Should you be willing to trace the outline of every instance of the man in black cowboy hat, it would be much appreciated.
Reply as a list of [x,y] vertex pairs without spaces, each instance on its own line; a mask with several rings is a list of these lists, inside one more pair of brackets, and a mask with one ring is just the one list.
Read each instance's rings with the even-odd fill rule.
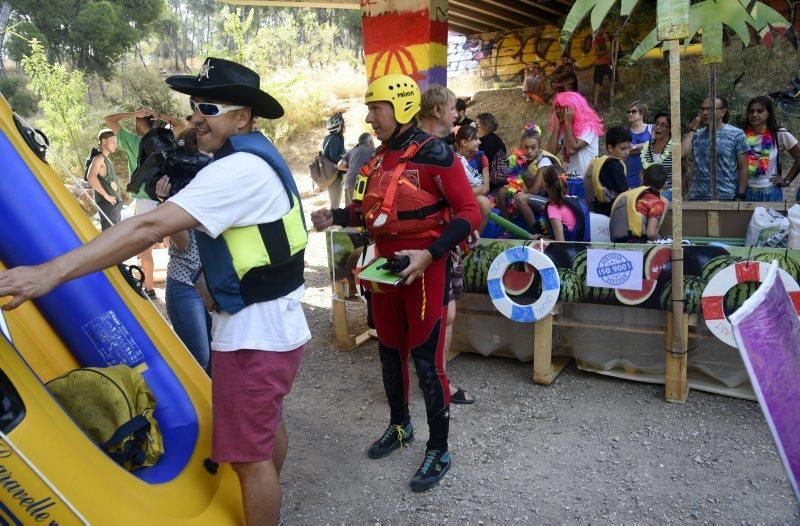
[[[283,159],[263,135],[251,132],[255,117],[280,118],[284,110],[274,98],[259,89],[260,79],[256,73],[236,63],[208,57],[199,76],[173,76],[166,80],[171,89],[190,95],[199,149],[214,155],[214,161],[198,173],[188,185],[151,212],[121,222],[83,246],[39,266],[14,268],[0,273],[0,296],[14,296],[4,309],[13,309],[28,299],[39,297],[67,280],[116,265],[168,235],[195,228],[203,268],[214,305],[212,372],[212,409],[213,413],[212,460],[231,463],[241,483],[247,525],[277,523],[281,498],[279,477],[288,442],[282,416],[283,397],[289,392],[310,334],[300,302],[303,291],[303,257],[307,236],[297,188]],[[166,194],[169,181],[163,178],[158,187]]]

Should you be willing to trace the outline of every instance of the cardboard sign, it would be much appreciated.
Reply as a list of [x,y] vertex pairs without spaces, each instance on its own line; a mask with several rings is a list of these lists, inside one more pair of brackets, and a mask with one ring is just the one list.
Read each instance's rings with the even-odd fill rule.
[[643,253],[638,251],[618,250],[587,249],[587,285],[592,287],[613,288],[638,291],[642,291],[643,261]]

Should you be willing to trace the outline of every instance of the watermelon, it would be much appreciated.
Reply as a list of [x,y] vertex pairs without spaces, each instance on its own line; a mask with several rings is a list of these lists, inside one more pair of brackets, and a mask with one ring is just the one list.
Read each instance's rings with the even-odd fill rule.
[[760,282],[744,282],[733,287],[725,294],[724,298],[723,307],[725,315],[728,316],[737,310],[744,302],[744,301],[754,293],[760,285]]
[[702,277],[703,267],[713,259],[722,256],[729,256],[728,251],[723,247],[708,245],[693,245],[688,247],[684,247],[684,276],[691,276]]
[[559,297],[560,302],[575,303],[579,303],[584,299],[585,290],[584,279],[579,276],[576,272],[570,269],[558,269],[558,273],[561,281]]
[[671,258],[671,246],[662,246],[656,246],[648,251],[644,260],[644,271],[646,279],[657,280],[664,270],[669,267]]
[[728,254],[715,257],[708,261],[704,266],[701,273],[701,279],[706,282],[709,282],[719,271],[740,261],[742,261],[742,258]]
[[471,250],[470,252],[462,261],[464,273],[464,282],[465,292],[480,293],[487,293],[487,279],[489,268],[496,257],[501,253],[514,245],[500,241],[494,241],[490,243],[481,243]]
[[[707,283],[700,278],[692,276],[684,276],[684,313],[701,313],[701,297]],[[662,310],[672,311],[672,285],[671,281],[665,284],[660,296],[660,303]]]
[[536,269],[531,265],[527,263],[514,263],[507,268],[502,278],[502,282],[508,296],[518,296],[527,292],[533,283],[537,273]]
[[635,306],[644,303],[653,293],[656,290],[657,280],[653,279],[642,279],[642,290],[640,291],[619,289],[613,289],[617,300],[626,305]]
[[572,263],[572,270],[585,281],[586,277],[587,253],[588,251],[584,250],[577,253]]
[[752,260],[757,261],[766,262],[771,264],[772,260],[777,260],[780,268],[785,271],[797,282],[800,278],[800,265],[797,261],[790,257],[782,251],[781,253],[773,252],[760,253],[750,258]]
[[557,268],[574,268],[574,262],[580,253],[585,253],[585,249],[586,245],[580,243],[562,242],[550,242],[545,248],[544,252],[554,263]]

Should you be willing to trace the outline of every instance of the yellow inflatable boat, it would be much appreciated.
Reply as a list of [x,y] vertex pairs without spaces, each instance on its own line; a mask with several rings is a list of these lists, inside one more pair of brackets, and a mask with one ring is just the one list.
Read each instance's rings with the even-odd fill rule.
[[[244,523],[239,486],[235,473],[226,465],[218,468],[205,461],[210,454],[211,430],[211,394],[209,379],[138,286],[117,267],[66,283],[47,295],[0,316],[0,524],[193,525],[224,525]],[[0,94],[0,175],[3,183],[0,192],[0,269],[42,263],[97,236],[96,229],[46,161],[41,136],[25,126]],[[141,372],[157,400],[156,417],[163,433],[165,453],[156,465],[129,472],[117,465],[79,429],[43,384],[75,368],[126,364]]]

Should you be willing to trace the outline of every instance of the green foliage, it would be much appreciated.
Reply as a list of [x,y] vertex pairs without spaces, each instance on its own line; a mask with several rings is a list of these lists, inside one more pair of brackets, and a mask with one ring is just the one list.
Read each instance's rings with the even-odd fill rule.
[[25,84],[24,79],[17,77],[0,77],[0,92],[7,100],[15,112],[25,117],[29,117],[35,114],[37,110],[38,99],[29,91],[25,89]]
[[146,68],[138,63],[121,70],[117,76],[117,88],[108,93],[107,99],[117,111],[134,111],[140,108],[148,108],[160,113],[178,117],[189,113],[189,107],[178,100],[179,96],[167,86],[162,75],[155,68]]
[[[800,57],[791,45],[783,39],[776,39],[772,50],[760,45],[742,49],[737,45],[725,50],[725,61],[716,65],[717,71],[717,93],[727,98],[730,112],[730,123],[739,126],[744,126],[746,105],[751,98],[783,89],[800,68]],[[670,111],[667,63],[652,60],[638,62],[630,66],[621,68],[621,85],[615,94],[614,111],[605,113],[606,126],[626,124],[627,120],[624,113],[631,101],[640,100],[648,104],[650,116],[659,111]],[[681,60],[681,123],[684,129],[697,114],[702,101],[708,96],[709,66],[701,64],[698,56]],[[800,119],[782,114],[777,108],[778,121],[794,133],[800,132]],[[765,75],[767,68],[774,73]]]
[[163,11],[165,0],[14,0],[13,7],[18,16],[32,24],[46,39],[49,44],[47,50],[49,55],[60,60],[69,60],[74,65],[89,73],[97,73],[108,80],[114,65],[123,53],[129,50],[138,42],[146,36]]
[[43,44],[46,49],[47,45],[47,38],[32,22],[22,21],[14,24],[8,31],[8,36],[5,45],[5,49],[9,57],[18,64],[22,59],[30,50],[30,40],[36,39]]
[[51,149],[63,162],[64,166],[55,165],[62,169],[62,177],[69,178],[82,173],[83,155],[91,141],[92,132],[89,128],[89,110],[86,100],[86,85],[83,73],[76,70],[69,71],[63,64],[50,64],[40,43],[34,39],[31,43],[31,53],[22,59],[22,66],[29,79],[29,87],[41,97],[40,106],[43,116],[36,124],[50,139]]
[[268,77],[262,76],[262,88],[276,98],[284,106],[285,114],[283,118],[275,120],[262,120],[262,130],[267,134],[276,146],[282,146],[290,139],[316,128],[320,128],[326,114],[328,106],[327,93],[320,88],[316,80],[297,72],[291,72],[287,70],[283,75]]
[[255,12],[254,9],[250,9],[247,17],[243,19],[241,7],[235,10],[229,9],[225,15],[224,19],[223,28],[224,33],[229,36],[232,42],[230,49],[224,52],[225,57],[236,62],[245,64],[245,37],[252,26]]

